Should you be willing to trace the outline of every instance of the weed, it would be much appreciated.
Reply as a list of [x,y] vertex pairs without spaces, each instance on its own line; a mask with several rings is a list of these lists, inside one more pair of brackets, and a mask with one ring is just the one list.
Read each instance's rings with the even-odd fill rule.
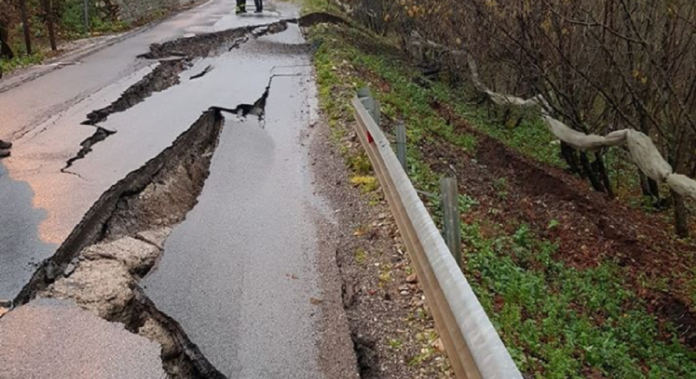
[[375,191],[379,188],[379,183],[377,179],[373,176],[355,176],[350,179],[352,184],[360,189],[362,193],[366,194]]
[[9,60],[4,60],[0,59],[0,72],[6,73],[12,71],[16,69],[25,67],[41,63],[44,58],[43,52],[39,51],[31,55],[16,55],[13,59]]
[[399,350],[402,348],[403,344],[400,340],[396,339],[390,339],[388,342],[389,347],[394,350]]
[[356,155],[348,157],[347,161],[352,171],[357,175],[367,175],[372,173],[372,167],[371,163],[369,159],[365,153],[361,153]]
[[366,251],[362,249],[358,249],[355,253],[355,261],[359,264],[363,264],[366,262],[367,258],[367,253]]
[[548,223],[547,228],[549,230],[553,230],[560,226],[561,222],[555,219],[553,219]]

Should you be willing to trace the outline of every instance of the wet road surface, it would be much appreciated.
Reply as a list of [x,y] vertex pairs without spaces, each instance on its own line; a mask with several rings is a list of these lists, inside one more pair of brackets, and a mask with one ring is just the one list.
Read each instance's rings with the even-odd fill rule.
[[[268,23],[278,18],[269,13],[263,17],[237,17],[233,15],[234,0],[214,0],[199,7],[180,14],[144,32],[96,53],[71,66],[65,67],[6,92],[0,93],[0,139],[9,139],[15,143],[11,158],[0,161],[0,288],[0,301],[13,299],[32,275],[37,265],[53,253],[80,221],[91,205],[111,186],[128,173],[138,168],[165,148],[210,106],[244,99],[254,99],[263,92],[269,73],[251,70],[261,81],[237,84],[230,81],[221,81],[218,87],[203,96],[198,92],[195,97],[164,94],[162,98],[154,96],[143,109],[134,108],[120,119],[116,118],[98,126],[119,132],[97,146],[88,159],[79,161],[66,172],[61,172],[67,161],[76,155],[82,142],[94,134],[95,127],[81,124],[92,110],[102,108],[118,98],[123,91],[149,73],[158,63],[136,58],[140,54],[147,52],[150,44],[204,32],[210,32],[244,25]],[[192,75],[196,67],[183,75]]]
[[211,167],[211,173],[197,205],[183,224],[176,228],[165,246],[165,255],[158,270],[144,282],[146,292],[161,310],[178,320],[212,363],[230,378],[322,378],[315,349],[318,342],[312,325],[319,320],[317,301],[322,298],[316,270],[317,234],[310,211],[319,200],[312,195],[311,176],[308,172],[307,149],[301,143],[309,123],[302,109],[307,109],[306,78],[278,78],[271,88],[265,128],[261,128],[257,120],[238,121],[228,120]]
[[122,325],[110,323],[99,318],[67,301],[43,299],[21,307],[0,319],[0,378],[7,379],[21,378],[26,379],[57,378],[86,379],[120,379],[124,378],[141,379],[155,379],[166,378],[166,373],[162,370],[159,355],[159,346],[143,337],[132,334],[124,329]]
[[[253,116],[243,119],[229,115],[210,169],[211,173],[196,206],[165,244],[164,256],[157,270],[143,281],[145,292],[162,311],[177,320],[214,366],[230,378],[328,378],[320,367],[317,349],[320,337],[315,331],[320,319],[319,305],[323,296],[317,271],[318,237],[313,214],[326,213],[320,198],[316,196],[308,161],[308,137],[313,100],[310,96],[313,83],[308,52],[298,28],[291,26],[286,32],[249,42],[233,53],[202,61],[190,72],[197,73],[209,65],[215,68],[192,85],[182,85],[172,91],[209,94],[222,80],[233,84],[219,89],[226,104],[252,103],[265,92],[262,85],[272,78],[263,121]],[[246,86],[257,86],[255,98],[238,99],[237,89],[252,88]],[[338,357],[351,355],[350,346],[336,346]],[[353,377],[351,372],[342,377]]]
[[[119,97],[122,92],[153,71],[158,63],[135,58],[151,43],[202,32],[219,31],[240,26],[263,24],[297,16],[297,7],[280,3],[262,16],[233,16],[234,0],[214,0],[204,6],[182,14],[150,30],[90,56],[81,63],[86,75],[72,65],[0,95],[0,138],[14,138],[13,158],[0,162],[0,299],[12,299],[32,275],[38,262],[52,255],[94,202],[117,181],[143,165],[167,147],[211,106],[234,108],[242,104],[265,104],[264,117],[228,115],[199,203],[165,243],[164,255],[155,271],[140,283],[158,309],[179,322],[189,337],[215,367],[230,378],[350,378],[357,377],[350,337],[331,347],[329,352],[318,350],[323,338],[320,329],[349,335],[344,320],[323,320],[321,308],[325,294],[318,263],[320,233],[317,223],[331,218],[316,190],[308,161],[310,125],[317,108],[310,53],[297,25],[290,25],[286,31],[251,40],[234,50],[192,60],[191,67],[180,74],[180,84],[155,93],[125,111],[112,114],[97,126],[109,133],[87,155],[66,165],[79,152],[81,143],[95,134],[95,127],[81,124],[91,111],[105,107]],[[32,329],[31,317],[12,325],[18,331]],[[50,307],[39,310],[50,315]],[[8,109],[20,109],[8,115]]]

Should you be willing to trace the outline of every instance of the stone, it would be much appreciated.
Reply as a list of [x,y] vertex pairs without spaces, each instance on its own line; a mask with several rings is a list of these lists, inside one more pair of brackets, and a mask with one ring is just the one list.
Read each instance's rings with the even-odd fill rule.
[[72,275],[66,278],[60,278],[38,296],[46,298],[69,299],[73,300],[83,308],[106,320],[125,322],[129,321],[129,306],[133,303],[134,295],[132,289],[136,284],[133,278],[123,264],[115,260],[99,260],[95,261],[86,261],[80,264]]
[[127,268],[130,273],[137,274],[145,272],[154,265],[161,252],[157,247],[149,243],[130,237],[126,237],[107,243],[96,244],[85,249],[81,254],[89,260],[99,260],[106,259],[119,261]]
[[65,277],[69,277],[75,270],[76,268],[75,264],[71,263],[69,264],[68,264],[63,273],[63,274]]
[[161,354],[163,359],[167,359],[172,358],[180,354],[180,350],[171,336],[167,331],[164,326],[152,318],[148,318],[143,325],[138,331],[138,334],[160,344],[161,346]]
[[416,273],[413,273],[406,278],[407,283],[416,283],[418,281]]

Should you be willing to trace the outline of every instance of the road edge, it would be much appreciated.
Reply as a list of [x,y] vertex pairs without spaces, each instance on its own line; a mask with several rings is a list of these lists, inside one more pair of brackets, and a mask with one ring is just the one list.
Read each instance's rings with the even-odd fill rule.
[[174,11],[165,17],[138,27],[134,29],[120,34],[111,39],[71,52],[50,59],[39,65],[27,67],[24,73],[20,73],[5,80],[0,79],[0,94],[42,77],[48,74],[70,65],[75,62],[137,35],[146,32],[159,25],[186,11],[203,6],[211,2],[213,0],[203,0],[180,8]]

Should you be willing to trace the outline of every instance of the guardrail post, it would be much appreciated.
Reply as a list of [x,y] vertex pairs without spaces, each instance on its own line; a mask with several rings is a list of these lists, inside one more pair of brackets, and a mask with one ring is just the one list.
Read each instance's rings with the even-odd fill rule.
[[358,98],[362,101],[363,105],[368,111],[377,125],[381,127],[381,117],[380,102],[374,99],[369,88],[365,87],[358,90]]
[[443,214],[444,236],[445,242],[460,268],[462,264],[462,245],[461,236],[460,215],[458,205],[458,192],[457,181],[455,177],[442,179],[440,184],[441,192],[441,199]]
[[399,123],[396,127],[396,155],[405,171],[408,173],[407,162],[407,143],[406,128],[403,123]]

